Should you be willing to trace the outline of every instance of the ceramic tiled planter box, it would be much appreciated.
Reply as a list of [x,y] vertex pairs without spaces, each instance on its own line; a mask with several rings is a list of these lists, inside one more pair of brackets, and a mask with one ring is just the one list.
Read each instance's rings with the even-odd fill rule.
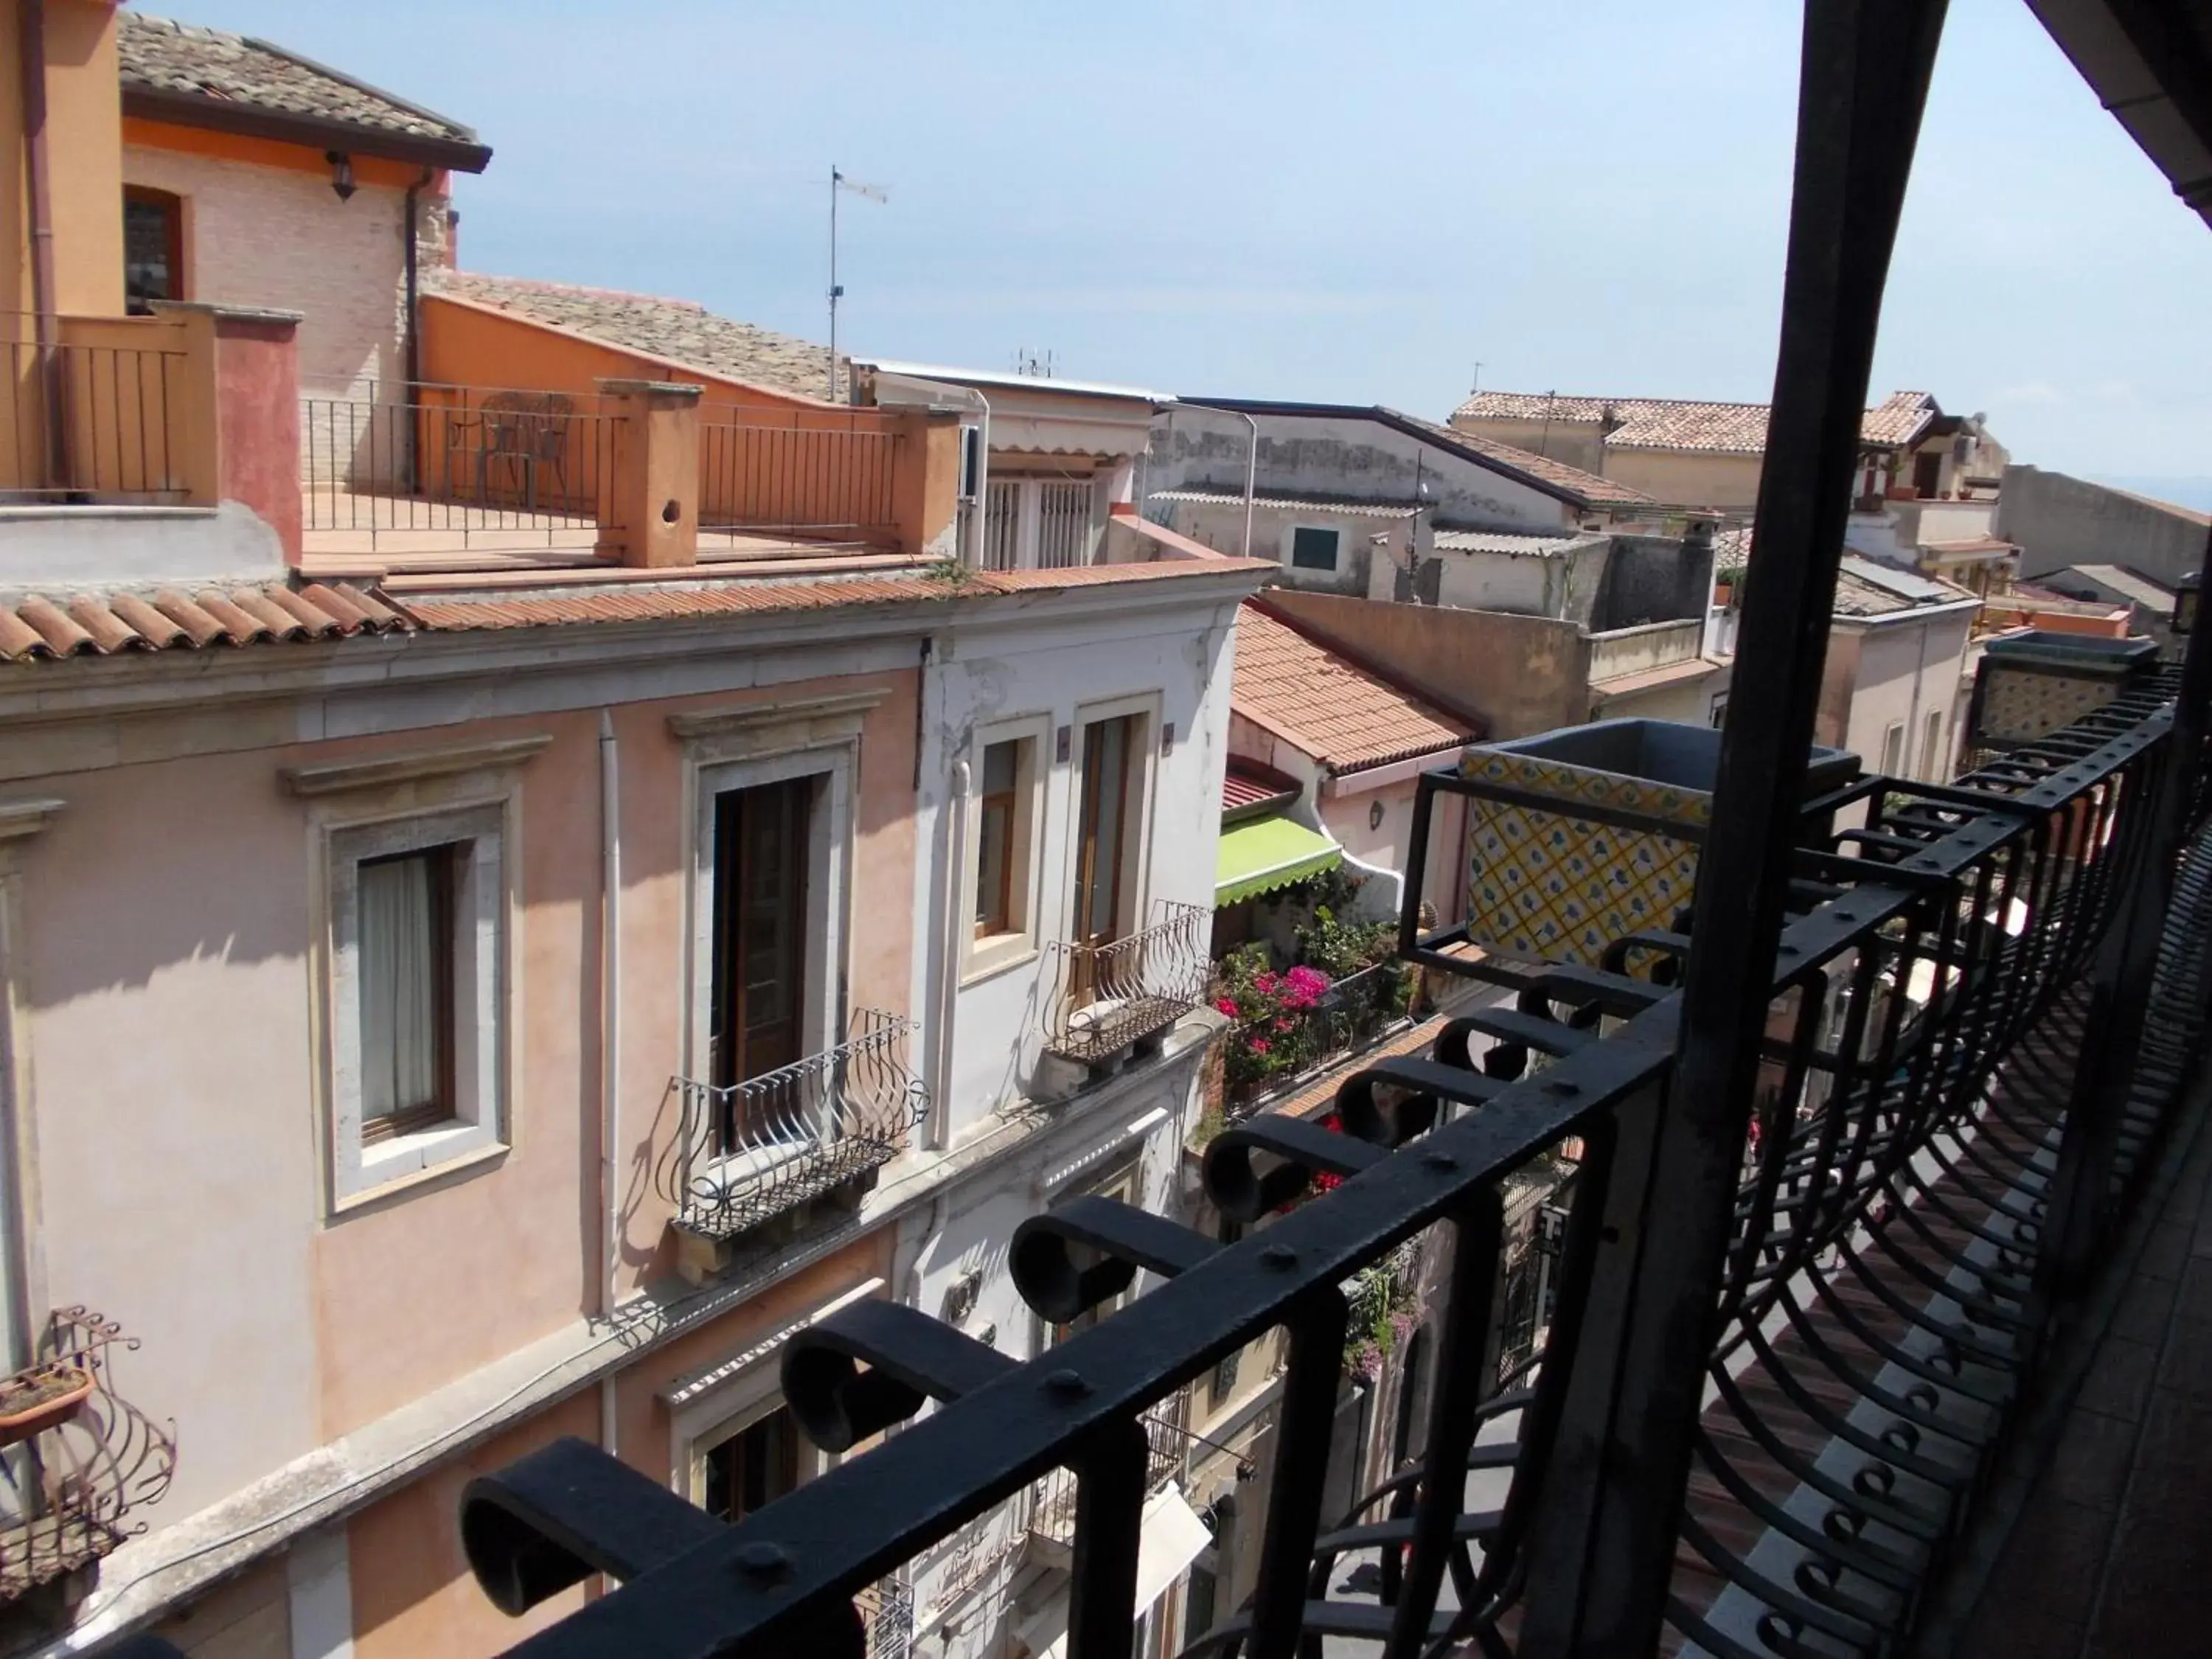
[[[1691,902],[1718,765],[1721,732],[1702,726],[1632,719],[1604,721],[1465,750],[1460,768],[1468,798],[1468,933],[1472,944],[1521,960],[1597,966],[1613,941],[1640,930],[1672,927]],[[1858,758],[1846,751],[1816,747],[1808,776],[1808,795],[1825,793],[1857,775]]]
[[2100,709],[2118,697],[2135,677],[2151,669],[2157,659],[2157,642],[2147,638],[2119,640],[2030,630],[1990,640],[1978,672],[1971,726],[1971,744],[1977,750],[2002,750],[2041,739]]

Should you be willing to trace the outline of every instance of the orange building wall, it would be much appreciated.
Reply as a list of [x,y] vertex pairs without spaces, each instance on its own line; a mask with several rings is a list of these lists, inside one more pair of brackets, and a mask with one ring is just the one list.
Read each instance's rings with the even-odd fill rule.
[[[58,312],[119,316],[123,309],[120,102],[112,0],[49,0],[46,12],[47,136]],[[0,310],[28,313],[33,301],[27,216],[27,149],[24,141],[18,3],[9,0],[0,20],[0,179],[8,246],[0,258]]]

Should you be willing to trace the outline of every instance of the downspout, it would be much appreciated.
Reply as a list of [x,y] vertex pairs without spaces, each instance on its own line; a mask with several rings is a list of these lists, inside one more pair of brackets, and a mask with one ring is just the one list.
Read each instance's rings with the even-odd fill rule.
[[1256,465],[1259,434],[1255,418],[1243,410],[1231,410],[1245,421],[1250,431],[1246,483],[1244,494],[1244,518],[1242,556],[1251,557],[1256,478]]
[[1917,775],[1913,766],[1913,749],[1920,736],[1923,695],[1931,628],[1929,618],[1923,617],[1921,621],[1918,658],[1907,725],[1899,760],[1905,777],[1911,778]]
[[33,310],[46,419],[45,485],[54,489],[61,483],[67,433],[63,397],[47,130],[44,0],[24,0],[20,9],[19,54],[27,179],[27,205],[32,256]]
[[[417,206],[418,191],[435,180],[435,170],[425,166],[420,177],[407,187],[404,194],[404,315],[405,331],[403,348],[403,364],[405,383],[403,407],[414,404],[420,394],[419,266]],[[419,489],[418,463],[419,435],[412,413],[405,417],[404,477],[410,491]]]
[[956,1012],[963,945],[960,884],[964,866],[971,771],[969,761],[955,761],[944,809],[946,814],[945,860],[939,885],[945,932],[941,943],[934,1013],[936,1025],[927,1150],[942,1150],[949,1138],[949,1101],[952,1079]]
[[[602,1070],[599,1136],[602,1228],[602,1259],[599,1301],[601,1316],[611,1320],[617,1305],[621,1237],[620,1191],[617,1176],[619,1126],[621,843],[618,749],[610,708],[601,708],[599,724],[602,831]],[[611,1370],[600,1380],[601,1448],[611,1455],[617,1451],[617,1391]]]
[[979,440],[975,506],[975,545],[970,568],[981,569],[988,532],[988,513],[991,407],[987,396],[977,388],[965,388],[975,399],[981,410]]

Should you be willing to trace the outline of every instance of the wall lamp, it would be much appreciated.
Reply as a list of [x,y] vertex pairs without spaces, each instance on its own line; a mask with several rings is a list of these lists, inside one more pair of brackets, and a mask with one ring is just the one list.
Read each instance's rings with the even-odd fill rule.
[[341,202],[349,200],[356,190],[352,162],[348,154],[333,150],[326,153],[326,159],[331,167],[331,188]]

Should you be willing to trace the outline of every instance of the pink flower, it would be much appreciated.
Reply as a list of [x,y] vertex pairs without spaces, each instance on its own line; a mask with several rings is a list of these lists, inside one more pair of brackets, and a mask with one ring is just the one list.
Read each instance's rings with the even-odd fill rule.
[[1285,977],[1290,987],[1297,994],[1316,998],[1329,988],[1331,981],[1326,974],[1309,965],[1299,965],[1290,969]]
[[1250,1040],[1248,1045],[1249,1053],[1257,1055],[1263,1055],[1268,1053],[1270,1046],[1265,1039],[1255,1037]]
[[1217,1000],[1214,1006],[1218,1012],[1231,1019],[1238,1018],[1239,1012],[1236,1004],[1231,998],[1224,996]]
[[1296,1022],[1287,1018],[1277,1018],[1273,1023],[1273,1029],[1279,1032],[1287,1032],[1294,1029]]
[[1279,976],[1271,970],[1256,975],[1254,982],[1254,988],[1264,994],[1270,994],[1275,992],[1281,981]]

